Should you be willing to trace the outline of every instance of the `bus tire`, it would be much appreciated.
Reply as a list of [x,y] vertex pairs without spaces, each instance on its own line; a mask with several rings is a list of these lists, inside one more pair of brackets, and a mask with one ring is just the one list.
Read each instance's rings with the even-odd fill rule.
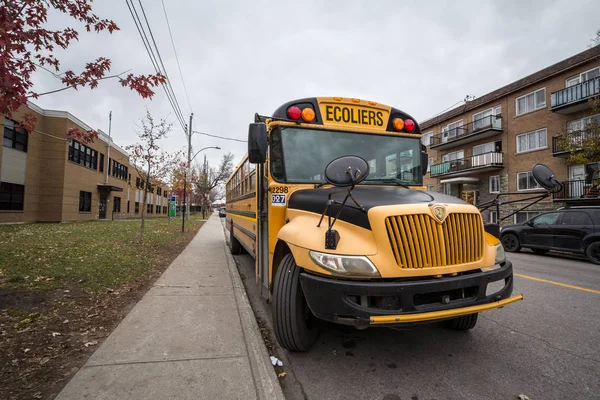
[[238,255],[242,253],[242,246],[238,239],[234,236],[234,231],[233,222],[230,227],[230,239],[229,244],[230,250],[233,255]]
[[465,331],[473,329],[476,325],[478,317],[478,313],[473,313],[475,314],[470,314],[462,316],[446,321],[447,328],[454,330],[461,331]]
[[305,299],[300,282],[300,274],[301,270],[296,264],[292,254],[286,254],[280,263],[275,277],[273,295],[273,317],[274,333],[279,344],[284,348],[290,351],[303,352],[308,351],[317,339],[319,332],[318,320],[312,313]]

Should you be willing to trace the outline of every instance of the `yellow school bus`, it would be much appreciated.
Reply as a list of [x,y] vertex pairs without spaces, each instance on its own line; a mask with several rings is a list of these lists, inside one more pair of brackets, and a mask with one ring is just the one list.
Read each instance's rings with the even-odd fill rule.
[[364,328],[374,326],[410,327],[417,324],[441,321],[450,329],[469,330],[475,326],[479,312],[496,309],[522,299],[522,295],[513,296],[513,271],[498,238],[487,232],[477,208],[461,199],[425,190],[422,183],[428,160],[418,123],[406,112],[379,103],[352,98],[316,97],[296,100],[282,105],[270,116],[256,115],[248,134],[248,153],[238,165],[226,185],[227,221],[230,248],[233,254],[247,252],[256,259],[256,280],[264,297],[271,302],[275,335],[280,345],[291,351],[307,351],[316,340],[322,320]]

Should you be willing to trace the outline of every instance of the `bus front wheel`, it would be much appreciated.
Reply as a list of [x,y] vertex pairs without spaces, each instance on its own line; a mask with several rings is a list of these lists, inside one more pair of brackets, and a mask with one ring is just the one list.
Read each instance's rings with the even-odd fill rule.
[[273,317],[274,333],[279,344],[287,350],[301,352],[308,351],[317,339],[319,332],[318,321],[309,308],[303,293],[300,281],[300,274],[301,270],[296,264],[292,254],[287,254],[282,260],[276,274],[273,293]]
[[478,317],[478,313],[473,313],[475,314],[470,314],[462,316],[446,321],[446,327],[452,330],[465,331],[473,329],[476,325]]
[[242,246],[238,239],[235,236],[233,230],[234,228],[232,223],[230,227],[230,238],[229,242],[230,250],[233,255],[238,255],[242,253]]

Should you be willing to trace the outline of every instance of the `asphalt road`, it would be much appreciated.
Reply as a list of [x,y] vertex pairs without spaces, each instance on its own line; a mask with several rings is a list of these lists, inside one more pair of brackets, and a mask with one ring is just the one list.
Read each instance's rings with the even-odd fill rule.
[[[404,331],[381,328],[362,330],[326,323],[316,345],[307,353],[291,353],[279,348],[274,351],[284,360],[286,374],[281,380],[287,399],[383,399],[387,400],[476,399],[514,399],[523,394],[534,400],[561,399],[600,399],[600,267],[577,259],[552,255],[540,256],[525,252],[509,255],[516,273],[514,293],[523,293],[524,300],[505,308],[480,314],[477,327],[469,332],[454,332],[435,325]],[[248,255],[236,257],[241,273],[248,277],[245,282],[256,315],[271,328],[269,305],[259,298],[254,283],[254,260]]]

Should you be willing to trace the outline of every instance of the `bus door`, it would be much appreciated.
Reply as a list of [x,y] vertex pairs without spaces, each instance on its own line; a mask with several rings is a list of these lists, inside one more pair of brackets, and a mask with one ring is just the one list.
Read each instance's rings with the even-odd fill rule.
[[265,171],[265,164],[258,164],[257,195],[257,221],[258,227],[257,231],[256,256],[256,268],[257,280],[260,286],[260,292],[264,299],[269,299],[269,260],[268,213],[269,209],[268,204],[268,182]]

